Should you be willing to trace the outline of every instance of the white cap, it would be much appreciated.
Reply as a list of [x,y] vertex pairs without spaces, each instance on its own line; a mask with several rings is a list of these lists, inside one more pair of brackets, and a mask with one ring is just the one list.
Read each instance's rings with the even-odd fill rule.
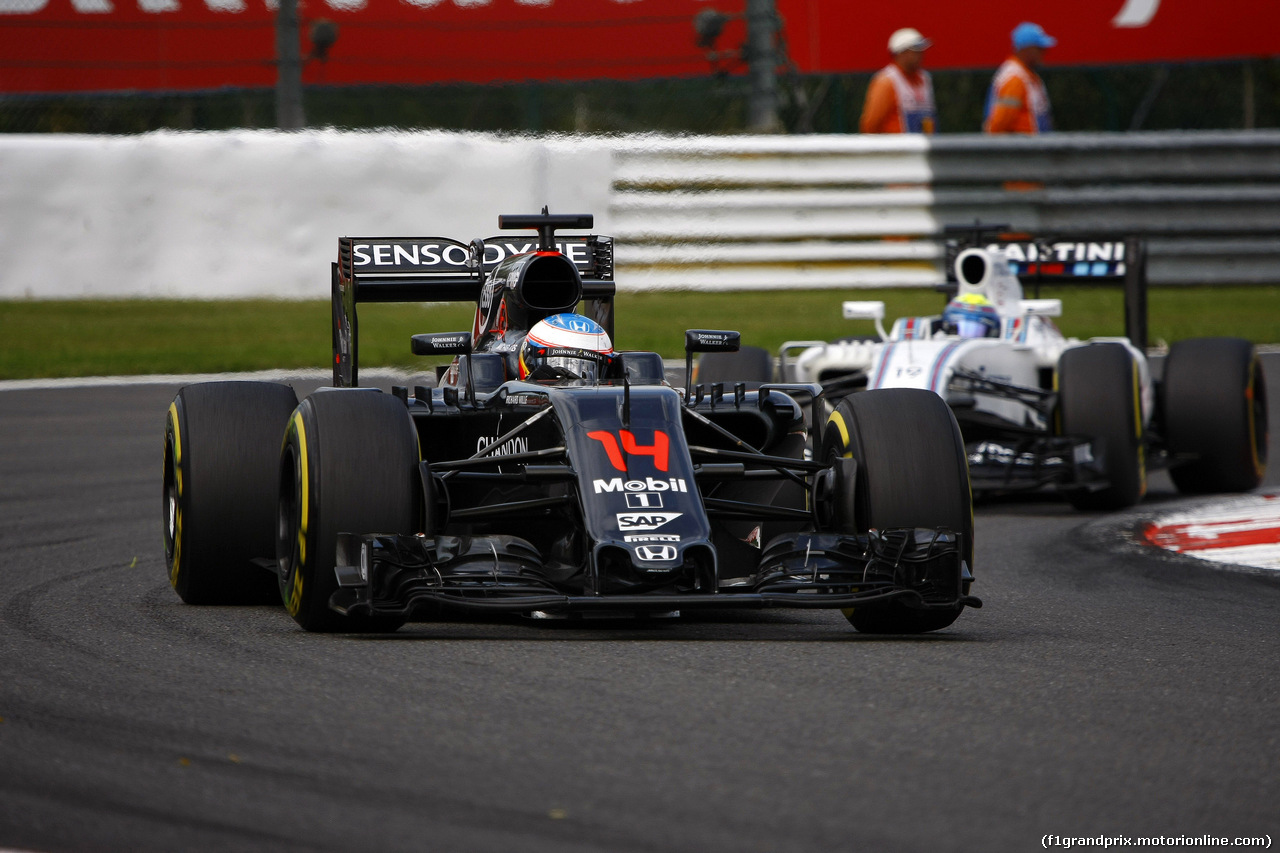
[[923,50],[931,46],[932,42],[924,37],[918,30],[911,28],[905,28],[895,31],[891,36],[888,43],[890,53],[895,55],[907,50]]

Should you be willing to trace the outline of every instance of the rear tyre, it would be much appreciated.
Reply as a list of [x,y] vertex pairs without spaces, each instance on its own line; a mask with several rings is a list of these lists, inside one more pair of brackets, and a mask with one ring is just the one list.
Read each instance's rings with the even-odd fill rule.
[[311,395],[299,405],[289,420],[278,459],[278,521],[276,543],[280,594],[290,615],[306,630],[320,632],[390,632],[403,625],[403,618],[344,616],[329,608],[329,600],[338,587],[334,571],[337,533],[409,534],[415,532],[420,488],[417,471],[419,456],[417,433],[405,405],[393,396],[365,390],[327,390]]
[[[963,440],[953,414],[940,396],[922,389],[883,389],[856,393],[841,400],[828,420],[823,437],[824,458],[853,458],[858,466],[851,497],[854,507],[837,511],[837,518],[853,518],[855,532],[898,527],[946,528],[962,535],[962,556],[972,571],[974,550],[972,504],[967,461]],[[956,620],[961,610],[922,610],[908,607],[898,599],[883,603],[860,605],[844,613],[856,630],[867,633],[920,633],[945,628]]]
[[1107,484],[1104,488],[1092,491],[1081,488],[1065,489],[1064,496],[1078,510],[1119,510],[1136,504],[1146,492],[1145,445],[1140,396],[1138,364],[1125,345],[1108,343],[1083,346],[1066,350],[1061,357],[1058,366],[1060,433],[1092,439],[1094,458],[1100,462]]
[[773,368],[772,359],[767,349],[750,346],[744,346],[735,352],[716,352],[703,354],[699,359],[696,380],[700,384],[706,385],[721,383],[730,386],[738,382],[761,384],[771,382],[773,378]]
[[1260,361],[1249,341],[1232,338],[1206,338],[1181,341],[1172,345],[1166,360],[1163,384],[1163,414],[1169,454],[1195,457],[1189,462],[1174,464],[1169,473],[1179,491],[1190,493],[1239,492],[1257,488],[1266,472],[1268,427],[1265,387]]
[[281,438],[297,399],[291,386],[260,382],[214,382],[182,387],[168,409],[165,437],[163,480],[163,532],[170,583],[183,601],[189,604],[264,604],[278,601],[277,584],[268,570],[250,561],[274,558],[278,458]]

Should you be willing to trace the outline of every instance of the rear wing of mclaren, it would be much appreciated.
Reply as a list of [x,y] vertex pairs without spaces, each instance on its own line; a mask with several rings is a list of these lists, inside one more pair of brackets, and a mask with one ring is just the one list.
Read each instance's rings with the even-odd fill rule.
[[1035,235],[1011,230],[1009,225],[977,224],[945,227],[947,292],[954,293],[958,285],[954,263],[959,254],[969,248],[999,249],[1003,254],[1013,274],[1039,299],[1041,286],[1068,285],[1122,286],[1124,290],[1125,334],[1135,346],[1144,350],[1147,345],[1147,259],[1145,242],[1140,237],[1079,231],[1065,231]]
[[338,387],[358,386],[358,305],[363,302],[465,302],[478,303],[488,272],[511,256],[537,251],[558,251],[572,262],[582,279],[584,311],[613,335],[613,242],[611,237],[556,235],[554,228],[591,228],[593,218],[588,215],[540,215],[499,217],[499,228],[539,230],[534,237],[508,234],[465,242],[443,237],[389,238],[340,237],[337,261],[331,264],[333,384]]

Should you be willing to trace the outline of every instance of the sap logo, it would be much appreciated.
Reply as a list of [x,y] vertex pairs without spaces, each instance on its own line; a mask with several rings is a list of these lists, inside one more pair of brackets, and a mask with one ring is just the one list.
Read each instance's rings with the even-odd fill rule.
[[672,478],[665,480],[649,477],[644,480],[632,480],[624,481],[620,476],[608,480],[596,479],[592,481],[595,494],[614,492],[639,493],[648,492],[688,492],[686,479],[681,478]]
[[652,492],[641,492],[637,493],[626,493],[625,497],[628,509],[659,509],[663,508],[663,502],[661,494]]
[[620,513],[616,515],[620,528],[625,531],[630,530],[646,531],[657,529],[680,517],[683,513],[661,512],[655,513]]
[[625,535],[623,538],[625,542],[631,543],[654,542],[672,542],[677,543],[681,541],[681,537],[677,535],[665,534],[645,534],[641,535]]
[[671,561],[676,559],[678,555],[678,549],[673,545],[642,545],[636,547],[634,551],[638,559],[645,561]]

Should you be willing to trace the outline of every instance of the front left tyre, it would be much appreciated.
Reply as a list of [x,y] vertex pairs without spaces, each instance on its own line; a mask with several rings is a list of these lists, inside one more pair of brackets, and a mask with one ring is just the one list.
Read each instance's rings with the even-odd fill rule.
[[329,607],[330,598],[338,587],[334,570],[338,533],[403,534],[417,533],[421,487],[418,478],[419,451],[417,433],[407,409],[398,398],[375,391],[355,389],[327,389],[305,398],[289,419],[278,461],[279,502],[276,542],[280,594],[290,615],[304,630],[320,632],[394,632],[405,621],[397,617],[362,617],[342,615]]
[[[829,419],[823,433],[823,455],[827,460],[852,459],[857,463],[853,489],[840,497],[839,524],[855,528],[849,532],[864,533],[871,529],[910,528],[947,529],[961,536],[962,558],[972,571],[974,555],[974,527],[967,457],[957,422],[944,400],[933,392],[920,389],[882,389],[853,393],[839,402]],[[844,613],[852,625],[862,633],[920,633],[945,628],[955,621],[962,609],[909,607],[900,599],[855,606]],[[961,593],[968,594],[967,581]]]
[[297,401],[294,390],[286,385],[262,382],[215,382],[186,386],[177,393],[168,410],[165,433],[163,484],[163,536],[170,583],[183,601],[189,604],[260,604],[278,601],[277,585],[270,570],[253,562],[274,560],[278,461],[281,438]]

